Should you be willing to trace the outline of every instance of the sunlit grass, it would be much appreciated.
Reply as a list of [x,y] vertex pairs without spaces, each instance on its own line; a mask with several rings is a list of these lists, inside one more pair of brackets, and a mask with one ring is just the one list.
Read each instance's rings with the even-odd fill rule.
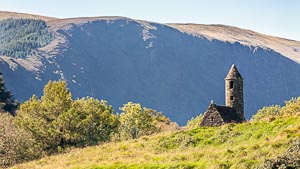
[[106,143],[101,145],[82,149],[72,149],[69,153],[48,157],[28,163],[16,166],[14,168],[26,169],[29,168],[59,169],[68,168],[76,169],[83,168],[95,169],[110,168],[202,168],[237,168],[241,169],[246,168],[253,168],[261,164],[267,158],[273,158],[284,153],[284,152],[296,137],[300,137],[300,117],[283,117],[270,122],[255,122],[239,124],[229,124],[224,126],[211,128],[201,128],[190,130],[179,131],[171,133],[164,133],[152,136],[145,136],[139,139],[119,142]]

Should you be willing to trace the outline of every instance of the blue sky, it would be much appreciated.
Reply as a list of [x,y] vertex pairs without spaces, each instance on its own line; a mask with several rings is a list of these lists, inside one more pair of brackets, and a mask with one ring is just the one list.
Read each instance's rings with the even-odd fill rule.
[[85,16],[123,16],[135,19],[139,19],[163,23],[190,23],[213,24],[224,24],[249,29],[266,34],[300,41],[300,0],[105,0],[44,0],[0,0],[0,11],[11,11],[29,13],[62,18]]

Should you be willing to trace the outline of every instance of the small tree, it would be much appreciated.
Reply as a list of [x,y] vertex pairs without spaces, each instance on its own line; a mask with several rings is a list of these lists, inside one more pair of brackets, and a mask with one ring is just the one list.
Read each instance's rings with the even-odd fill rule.
[[145,108],[142,108],[140,104],[136,103],[129,102],[129,103],[123,105],[123,107],[119,109],[123,111],[120,115],[120,131],[121,137],[126,139],[129,138],[135,139],[138,138],[143,135],[147,135],[157,131],[157,128],[152,115],[151,114],[152,112]]
[[18,106],[18,105],[14,100],[12,94],[8,91],[6,89],[2,73],[0,71],[0,110],[3,109],[5,111],[10,112],[10,114],[14,115],[15,113],[15,111]]
[[56,152],[63,148],[73,146],[79,146],[94,145],[100,142],[109,140],[110,134],[116,130],[118,125],[118,121],[116,115],[113,115],[113,111],[112,106],[108,105],[106,101],[101,101],[91,98],[87,98],[79,99],[74,101],[72,100],[70,91],[67,89],[66,82],[61,81],[55,82],[49,82],[44,89],[44,94],[40,101],[35,95],[28,101],[22,104],[16,118],[17,122],[21,127],[30,132],[33,136],[41,145],[44,150],[49,153]]
[[64,140],[65,140],[68,145],[82,146],[89,145],[94,145],[100,142],[110,140],[110,133],[116,132],[118,125],[118,120],[117,116],[113,114],[113,110],[112,106],[107,104],[107,102],[102,100],[100,101],[96,99],[92,98],[84,98],[76,100],[72,103],[71,109],[59,117],[59,124],[62,130]]
[[68,110],[69,110],[72,102],[71,95],[70,91],[66,88],[66,83],[62,81],[54,82],[49,81],[44,90],[44,95],[40,101],[34,94],[29,101],[24,102],[20,107],[20,110],[17,115],[16,120],[19,125],[20,126],[31,133],[36,140],[41,144],[44,150],[51,153],[57,151],[58,146],[63,146],[64,142],[62,138],[62,132],[58,122],[59,116]]

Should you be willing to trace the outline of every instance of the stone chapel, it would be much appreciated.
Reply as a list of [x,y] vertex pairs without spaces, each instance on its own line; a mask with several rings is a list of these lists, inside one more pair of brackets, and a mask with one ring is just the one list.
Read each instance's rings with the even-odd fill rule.
[[205,113],[202,121],[200,125],[201,126],[218,126],[222,125],[226,123],[241,123],[246,121],[244,117],[244,109],[243,88],[243,79],[241,75],[234,64],[233,64],[230,69],[225,79],[225,98],[226,106],[218,105],[211,103]]

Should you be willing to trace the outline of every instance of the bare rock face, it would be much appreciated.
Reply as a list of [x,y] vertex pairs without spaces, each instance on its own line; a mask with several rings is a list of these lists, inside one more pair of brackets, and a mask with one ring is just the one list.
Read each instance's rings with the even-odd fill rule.
[[262,168],[267,169],[299,169],[300,167],[300,139],[297,139],[292,145],[291,147],[287,149],[286,153],[282,156],[279,157],[275,159],[270,160],[266,160]]

